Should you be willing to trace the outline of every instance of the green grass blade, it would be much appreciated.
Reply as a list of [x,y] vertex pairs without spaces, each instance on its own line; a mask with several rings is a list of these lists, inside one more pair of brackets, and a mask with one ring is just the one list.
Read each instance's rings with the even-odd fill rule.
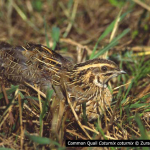
[[[99,38],[96,44],[95,45],[91,55],[90,54],[90,59],[93,59],[94,55],[100,41],[106,37],[113,29],[116,21],[116,18],[105,30]],[[131,12],[132,11],[129,11],[125,13],[120,17],[120,21],[124,19],[125,16]]]
[[37,1],[32,1],[32,5],[35,10],[39,12],[41,12],[42,8],[43,5],[41,4],[43,4],[41,0],[35,0]]
[[125,29],[122,33],[112,40],[112,42],[110,43],[101,50],[98,51],[97,54],[94,55],[93,58],[96,58],[103,54],[111,48],[118,44],[118,40],[120,39],[127,34],[130,30],[128,27],[127,29]]
[[97,124],[97,126],[96,124],[97,128],[105,140],[107,140],[107,138],[104,133],[100,126]]
[[[19,86],[14,86],[12,85],[10,89],[6,91],[7,95],[9,95],[16,91]],[[0,96],[0,100],[4,97],[3,93],[1,91]]]
[[40,101],[39,100],[37,97],[29,96],[25,96],[25,98],[30,99],[32,99],[36,101]]
[[131,109],[132,108],[136,108],[145,107],[146,109],[147,104],[144,103],[138,104],[140,102],[138,102],[134,104],[131,104],[129,108]]
[[52,29],[52,33],[53,45],[52,49],[54,50],[55,49],[57,44],[59,40],[60,34],[60,29],[57,27],[53,27]]
[[144,140],[148,140],[149,139],[146,133],[146,130],[141,120],[139,115],[137,113],[135,116],[135,119],[139,127],[141,135],[141,139]]
[[88,119],[87,121],[86,108],[86,102],[85,102],[82,104],[83,116],[82,116],[84,124],[87,125]]
[[47,47],[49,47],[50,49],[49,41],[47,33],[47,29],[46,18],[44,16],[44,22],[45,34],[46,43]]
[[95,45],[91,55],[90,54],[90,59],[93,59],[94,55],[100,41],[106,37],[112,30],[114,26],[115,22],[114,20],[106,29],[99,38],[96,44]]
[[48,89],[47,94],[46,100],[44,102],[42,110],[42,113],[40,113],[40,119],[39,117],[40,121],[40,133],[41,133],[43,126],[43,119],[46,114],[47,110],[48,101],[50,100],[53,93],[53,90]]
[[51,98],[52,94],[53,94],[53,90],[48,89],[46,99],[44,102],[43,108],[42,111],[42,118],[43,120],[45,113],[46,115],[47,107],[48,103]]
[[49,144],[53,144],[57,146],[60,146],[59,143],[56,142],[48,138],[44,137],[37,136],[28,134],[25,130],[25,135],[32,141],[39,144],[44,145]]
[[133,78],[130,84],[124,97],[122,101],[121,102],[122,105],[125,101],[128,94],[132,87],[134,80]]

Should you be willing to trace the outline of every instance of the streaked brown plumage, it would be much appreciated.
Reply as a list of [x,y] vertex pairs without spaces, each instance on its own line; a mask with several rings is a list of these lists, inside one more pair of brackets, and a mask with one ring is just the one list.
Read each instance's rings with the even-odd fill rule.
[[2,77],[13,82],[23,84],[27,82],[32,85],[37,84],[41,90],[46,91],[47,87],[54,88],[57,95],[60,99],[64,98],[63,88],[64,88],[62,83],[65,83],[67,92],[69,97],[72,102],[77,102],[77,107],[75,108],[76,112],[80,114],[80,118],[82,114],[82,109],[80,103],[87,102],[86,112],[89,121],[98,117],[98,115],[104,111],[104,108],[110,106],[111,100],[112,100],[112,96],[107,86],[108,81],[113,77],[115,77],[126,72],[120,70],[118,66],[112,61],[103,59],[95,59],[87,61],[83,63],[75,64],[75,65],[57,53],[51,50],[45,46],[37,44],[28,44],[25,47],[21,46],[13,47],[6,43],[2,42],[0,45],[0,73]]

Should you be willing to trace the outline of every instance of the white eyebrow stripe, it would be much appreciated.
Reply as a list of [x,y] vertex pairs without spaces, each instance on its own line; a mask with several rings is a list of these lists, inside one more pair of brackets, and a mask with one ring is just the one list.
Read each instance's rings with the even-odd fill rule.
[[110,67],[111,65],[113,68],[113,65],[106,63],[100,63],[102,64],[98,63],[100,64],[95,64],[87,65],[80,67],[78,67],[78,70],[82,70],[94,67],[99,67],[106,66]]

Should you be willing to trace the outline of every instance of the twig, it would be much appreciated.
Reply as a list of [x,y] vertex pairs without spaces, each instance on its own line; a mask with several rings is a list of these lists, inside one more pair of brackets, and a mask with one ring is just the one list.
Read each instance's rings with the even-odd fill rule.
[[67,99],[67,100],[70,107],[72,111],[77,122],[81,128],[91,141],[91,139],[92,139],[85,129],[84,128],[79,120],[79,119],[75,111],[74,110],[69,98],[68,96]]
[[64,33],[64,37],[68,37],[67,36],[69,33],[72,27],[74,19],[75,19],[77,9],[79,1],[80,0],[75,0],[74,3],[73,9],[70,21],[66,29],[66,32]]
[[[116,35],[119,24],[121,12],[122,12],[122,9],[121,9],[116,19],[116,21],[113,29],[109,40],[109,43],[112,41],[115,36]],[[107,58],[108,52],[108,51],[104,54],[104,58]]]
[[29,109],[29,106],[24,103],[24,107],[27,109],[37,117],[39,117],[39,115],[34,112],[30,107]]
[[24,83],[36,91],[42,96],[45,98],[46,98],[46,95],[42,92],[30,84],[26,82],[24,82]]
[[124,125],[131,130],[140,137],[141,135],[131,127],[127,125]]
[[148,9],[146,10],[150,11],[150,7],[141,1],[139,0],[133,0],[133,1],[145,9]]
[[80,138],[84,140],[86,140],[88,139],[80,135],[75,132],[71,131],[73,130],[66,129],[66,133],[67,132],[79,137]]
[[92,129],[84,125],[83,126],[83,127],[90,131],[94,133],[99,134],[99,132],[94,129]]
[[[39,91],[41,90],[37,87],[38,91],[38,97],[40,109],[40,118],[41,116],[41,115],[43,111],[41,99]],[[40,123],[40,135],[42,138],[43,132],[43,117],[40,121],[39,119]],[[37,86],[37,85],[36,84],[36,86]]]
[[16,96],[17,94],[18,94],[19,107],[19,112],[20,116],[19,114],[20,118],[20,125],[21,131],[20,140],[21,146],[21,150],[23,150],[23,139],[24,133],[22,119],[22,107],[21,98],[20,93],[19,95],[18,93],[18,88],[15,93]]
[[114,88],[113,90],[117,90],[118,89],[131,83],[131,81],[127,83]]
[[[9,102],[6,92],[5,87],[2,83],[2,89],[7,106],[9,103]],[[12,114],[11,109],[13,107],[10,107],[9,110],[9,114],[10,124],[14,124],[15,122],[14,123],[14,118]]]
[[83,49],[86,49],[89,56],[92,52],[92,50],[87,46],[85,46],[71,39],[67,38],[62,38],[61,37],[60,42],[64,42],[75,46],[79,47]]
[[111,117],[109,125],[106,127],[105,126],[104,132],[108,130],[109,130],[109,129],[113,123],[114,118],[116,113],[116,110],[121,100],[122,99],[119,99],[115,106],[113,110],[113,113]]
[[[73,113],[76,120],[78,124],[87,136],[90,140],[92,139],[85,129],[84,128],[79,120],[79,119],[72,105],[68,96],[67,90],[66,92],[66,97],[69,105],[72,111],[72,113]],[[64,82],[63,81],[64,85],[65,90],[66,90],[66,86]]]
[[62,119],[65,111],[65,104],[64,100],[61,100],[60,103],[59,107],[59,111],[58,115],[59,113],[58,117],[56,131],[57,129],[57,134],[59,131],[62,123]]

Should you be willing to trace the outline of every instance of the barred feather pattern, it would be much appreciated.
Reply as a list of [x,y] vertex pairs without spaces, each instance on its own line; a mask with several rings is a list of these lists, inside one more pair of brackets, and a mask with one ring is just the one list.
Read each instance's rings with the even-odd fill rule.
[[29,43],[25,47],[21,46],[16,46],[14,47],[7,43],[1,41],[0,46],[0,76],[5,79],[14,83],[15,84],[24,84],[26,82],[32,85],[37,84],[44,93],[48,87],[53,88],[60,100],[61,99],[65,99],[64,87],[62,83],[65,83],[67,93],[72,103],[76,101],[77,103],[75,110],[78,114],[81,119],[83,112],[81,105],[84,102],[86,102],[86,112],[88,120],[90,121],[97,118],[101,114],[102,114],[105,109],[111,105],[112,95],[107,87],[107,83],[110,79],[119,75],[120,74],[124,73],[124,71],[121,71],[117,65],[113,61],[102,59],[95,59],[84,62],[85,63],[74,64],[54,51],[51,50],[45,46],[38,44]]

